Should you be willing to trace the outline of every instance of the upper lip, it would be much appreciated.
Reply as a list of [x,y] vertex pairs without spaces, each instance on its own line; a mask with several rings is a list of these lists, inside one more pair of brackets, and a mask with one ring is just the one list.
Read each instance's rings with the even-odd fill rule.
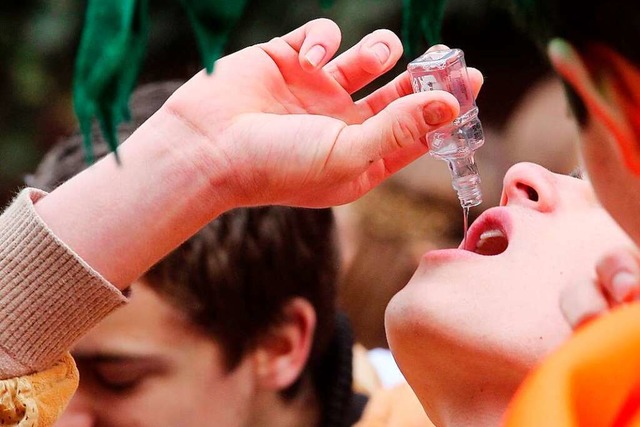
[[474,251],[478,244],[481,236],[485,231],[499,229],[504,235],[509,242],[511,229],[511,219],[505,207],[495,207],[487,210],[480,215],[469,228],[467,234],[466,241],[461,243],[459,248]]

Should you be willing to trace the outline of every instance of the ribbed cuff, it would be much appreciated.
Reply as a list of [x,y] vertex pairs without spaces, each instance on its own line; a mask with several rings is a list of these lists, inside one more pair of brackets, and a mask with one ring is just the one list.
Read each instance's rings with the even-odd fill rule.
[[0,378],[9,378],[27,374],[51,367],[68,351],[76,340],[126,300],[120,291],[104,279],[52,233],[35,211],[33,204],[47,193],[32,189],[24,189],[0,217]]

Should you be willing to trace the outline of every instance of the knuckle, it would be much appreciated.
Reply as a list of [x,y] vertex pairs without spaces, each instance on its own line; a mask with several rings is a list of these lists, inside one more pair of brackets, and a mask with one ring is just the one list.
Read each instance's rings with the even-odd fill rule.
[[393,138],[398,147],[403,147],[407,146],[419,137],[417,130],[417,127],[413,121],[404,120],[399,116],[388,111],[387,113],[391,122],[391,130]]

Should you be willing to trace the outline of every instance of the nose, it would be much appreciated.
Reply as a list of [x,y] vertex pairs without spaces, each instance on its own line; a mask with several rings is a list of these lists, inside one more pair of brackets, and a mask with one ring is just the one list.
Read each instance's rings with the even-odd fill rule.
[[503,187],[500,206],[513,205],[519,205],[542,212],[548,212],[552,210],[556,207],[558,200],[558,195],[556,187],[554,183],[554,174],[541,166],[531,163],[520,163],[511,167],[504,176]]

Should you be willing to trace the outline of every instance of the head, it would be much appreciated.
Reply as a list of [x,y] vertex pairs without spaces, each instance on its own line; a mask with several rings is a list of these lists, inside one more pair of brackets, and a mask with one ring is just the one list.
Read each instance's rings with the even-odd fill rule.
[[132,285],[130,304],[114,313],[78,342],[72,351],[81,373],[80,387],[68,410],[68,416],[90,418],[94,425],[191,425],[248,426],[267,425],[299,411],[301,402],[318,409],[304,414],[313,418],[320,416],[322,385],[318,380],[329,341],[333,333],[336,261],[333,256],[331,235],[332,219],[330,211],[269,207],[234,210],[218,218],[156,265]]
[[[187,426],[315,425],[323,415],[324,397],[332,385],[326,365],[334,348],[335,300],[338,261],[333,234],[333,217],[330,210],[272,207],[235,209],[220,216],[154,266],[131,286],[130,302],[126,307],[113,313],[78,342],[72,352],[80,370],[80,386],[59,425],[132,426],[180,425]],[[55,146],[29,181],[30,185],[49,190],[85,168],[81,137],[77,135]],[[159,107],[178,85],[170,83],[144,87],[133,98],[134,125],[120,134],[123,139]],[[96,156],[104,155],[108,150],[103,141],[96,139]]]
[[512,395],[529,370],[543,357],[559,345],[571,332],[561,313],[558,304],[560,292],[568,285],[593,280],[595,261],[609,250],[623,246],[632,247],[633,243],[597,201],[588,182],[568,176],[555,174],[537,165],[525,163],[512,167],[505,176],[500,206],[485,211],[471,226],[464,249],[451,249],[428,252],[408,285],[393,298],[386,312],[386,324],[389,344],[400,367],[435,424],[484,425],[497,424]]
[[635,42],[640,35],[640,6],[636,2],[621,0],[590,2],[581,2],[577,0],[512,0],[518,15],[531,34],[547,49],[552,64],[564,82],[573,110],[580,127],[582,152],[585,165],[597,195],[603,205],[636,242],[640,244],[640,219],[636,213],[640,207],[640,51]]

